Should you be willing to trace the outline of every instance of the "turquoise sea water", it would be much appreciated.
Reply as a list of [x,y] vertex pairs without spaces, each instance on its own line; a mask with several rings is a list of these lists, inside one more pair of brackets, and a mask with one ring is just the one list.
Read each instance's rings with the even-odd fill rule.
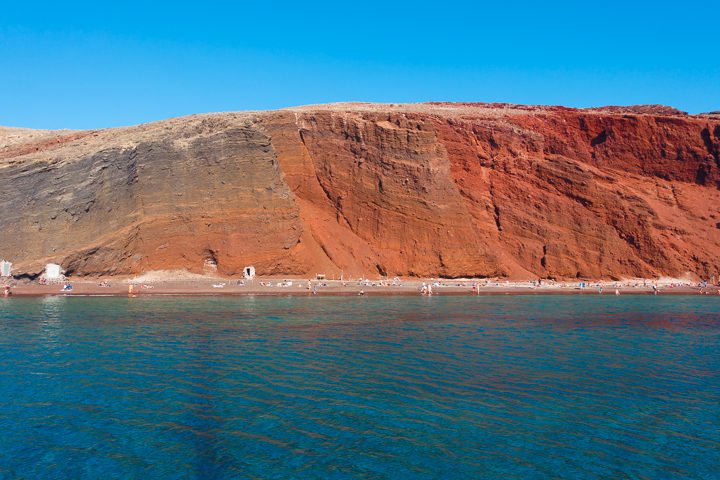
[[0,299],[0,478],[543,478],[720,478],[720,297],[570,296],[392,297],[304,297],[22,298]]

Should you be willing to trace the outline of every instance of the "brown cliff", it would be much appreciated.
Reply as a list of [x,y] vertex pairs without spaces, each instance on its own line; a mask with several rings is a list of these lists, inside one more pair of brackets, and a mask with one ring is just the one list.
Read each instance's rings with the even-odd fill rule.
[[216,262],[220,274],[237,275],[245,265],[254,264],[260,274],[374,276],[610,278],[696,275],[705,278],[720,273],[720,118],[711,114],[693,116],[662,106],[614,107],[581,110],[558,107],[530,107],[501,104],[430,104],[399,105],[339,104],[263,112],[198,115],[134,127],[80,132],[0,129],[0,255],[14,262],[18,272],[37,273],[51,260],[77,275],[120,275],[160,269],[202,271],[205,261]]

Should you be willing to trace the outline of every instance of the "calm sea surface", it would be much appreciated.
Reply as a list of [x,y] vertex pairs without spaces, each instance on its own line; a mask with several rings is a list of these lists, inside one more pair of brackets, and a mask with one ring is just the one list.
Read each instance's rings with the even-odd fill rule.
[[720,478],[720,297],[572,296],[392,297],[279,298],[259,297],[66,298],[0,299],[0,478],[165,478],[648,478]]

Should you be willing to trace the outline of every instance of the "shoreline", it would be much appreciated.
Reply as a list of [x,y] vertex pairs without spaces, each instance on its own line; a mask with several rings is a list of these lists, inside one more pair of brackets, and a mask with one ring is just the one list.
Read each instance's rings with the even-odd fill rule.
[[[535,295],[615,295],[616,290],[622,295],[654,295],[653,282],[584,282],[585,288],[578,286],[581,282],[535,285],[530,282],[489,282],[465,280],[439,281],[434,279],[393,282],[371,281],[307,280],[267,278],[244,282],[233,280],[208,278],[192,280],[170,280],[141,282],[130,279],[103,279],[68,281],[73,287],[71,291],[64,291],[62,284],[43,285],[18,283],[11,288],[11,297],[68,296],[92,296],[96,297],[143,296],[361,296],[420,296],[423,284],[433,285],[433,296]],[[720,287],[711,285],[703,288],[689,284],[660,284],[657,289],[660,295],[720,295]],[[479,285],[476,292],[473,288],[473,284]]]

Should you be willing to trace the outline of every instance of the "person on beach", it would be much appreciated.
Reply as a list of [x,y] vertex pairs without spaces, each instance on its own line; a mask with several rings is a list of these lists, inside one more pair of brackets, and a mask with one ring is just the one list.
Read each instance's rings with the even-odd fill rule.
[[[12,294],[11,289],[12,288],[8,285],[5,285],[4,288],[4,296],[7,297],[11,295]],[[719,292],[720,294],[720,291]]]

